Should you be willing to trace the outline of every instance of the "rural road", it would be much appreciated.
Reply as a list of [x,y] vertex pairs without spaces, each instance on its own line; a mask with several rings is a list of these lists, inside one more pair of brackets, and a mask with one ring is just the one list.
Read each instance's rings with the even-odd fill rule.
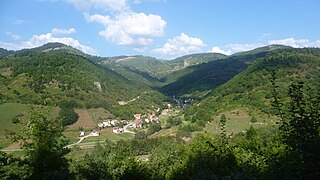
[[89,137],[95,136],[97,135],[90,134],[85,136],[84,136],[80,138],[80,140],[75,143],[65,146],[65,148],[69,148],[80,143],[85,139]]
[[136,133],[127,129],[127,128],[133,124],[131,123],[128,124],[123,127],[125,133],[130,133],[134,134]]

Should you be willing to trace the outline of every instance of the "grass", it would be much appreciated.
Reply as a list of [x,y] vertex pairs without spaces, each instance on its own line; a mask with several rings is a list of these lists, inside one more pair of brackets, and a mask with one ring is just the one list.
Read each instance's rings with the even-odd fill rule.
[[113,115],[109,112],[106,110],[102,108],[92,108],[87,110],[89,114],[90,114],[92,118],[96,123],[100,122],[105,119],[108,119],[113,118]]
[[[29,107],[30,105],[18,103],[5,103],[0,105],[0,125],[1,123],[0,132],[0,149],[4,148],[8,146],[13,143],[8,139],[6,138],[5,133],[6,135],[6,130],[10,131],[17,132],[22,128],[21,124],[16,124],[12,123],[13,118],[19,114],[21,114],[26,115]],[[59,110],[59,108],[53,107],[46,107],[50,109],[49,119],[53,119],[54,117],[58,116]]]
[[6,103],[0,105],[0,121],[1,125],[0,132],[0,149],[4,148],[10,145],[11,143],[11,141],[10,140],[6,138],[5,133],[6,130],[13,131],[19,131],[21,128],[21,126],[12,123],[12,119],[17,115],[26,111],[27,109],[27,105],[16,103]]
[[[252,127],[257,128],[266,127],[271,125],[275,125],[276,119],[273,117],[268,117],[258,112],[250,112],[250,115],[248,114],[246,109],[237,109],[222,113],[215,117],[213,121],[212,122],[208,122],[203,130],[203,132],[204,132],[210,135],[216,135],[221,133],[221,129],[219,125],[220,118],[222,114],[226,114],[225,115],[227,119],[226,124],[226,134],[229,135],[233,133],[234,134],[245,131],[251,127],[249,126],[254,126]],[[258,122],[254,123],[250,122],[250,121],[253,116],[256,117],[257,121]]]

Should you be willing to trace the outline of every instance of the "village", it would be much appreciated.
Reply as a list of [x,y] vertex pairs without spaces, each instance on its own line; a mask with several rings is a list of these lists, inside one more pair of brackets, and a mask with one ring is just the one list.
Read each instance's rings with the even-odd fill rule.
[[[160,118],[155,113],[152,113],[148,114],[134,114],[132,120],[109,119],[105,119],[101,121],[97,124],[97,129],[93,130],[88,134],[86,134],[84,130],[80,130],[79,135],[80,137],[99,136],[100,134],[99,130],[101,130],[107,128],[112,128],[112,131],[114,134],[129,133],[135,134],[135,131],[142,128],[148,124],[153,123],[160,123]],[[168,108],[166,108],[161,111],[161,115],[165,116],[169,115],[169,108],[173,106],[169,105],[171,104],[168,104]],[[156,110],[160,112],[160,108]]]
[[[85,131],[80,131],[79,134],[80,137],[91,136],[99,136],[100,134],[99,130],[101,130],[107,128],[112,128],[112,132],[115,134],[128,133],[136,134],[134,133],[138,130],[136,129],[141,129],[145,126],[151,123],[160,123],[160,119],[159,115],[168,116],[169,114],[169,109],[171,109],[174,107],[180,109],[180,108],[184,108],[191,104],[195,100],[193,99],[183,99],[177,98],[174,94],[172,98],[172,99],[174,103],[174,105],[173,105],[169,103],[164,105],[165,106],[161,109],[159,108],[155,109],[155,111],[151,113],[145,114],[134,114],[132,119],[131,120],[111,119],[104,119],[98,122],[97,127],[98,128],[94,130],[88,134],[85,134]],[[160,114],[158,115],[155,114]]]

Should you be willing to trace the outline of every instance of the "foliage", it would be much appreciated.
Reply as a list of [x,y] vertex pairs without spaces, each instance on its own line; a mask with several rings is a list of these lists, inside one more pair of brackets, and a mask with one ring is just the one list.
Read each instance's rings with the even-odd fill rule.
[[[292,176],[304,179],[312,179],[319,176],[320,168],[320,156],[317,150],[320,148],[320,99],[320,85],[313,89],[311,88],[306,88],[302,80],[297,82],[294,82],[290,85],[288,94],[290,99],[289,104],[286,106],[279,104],[275,107],[281,115],[281,121],[280,128],[283,142],[287,145],[287,154],[283,157],[286,161],[282,167],[285,167],[284,176]],[[274,100],[277,100],[276,94]]]
[[147,131],[147,135],[150,135],[155,133],[156,132],[160,131],[162,128],[160,124],[158,123],[153,122],[153,123],[150,124]]
[[134,138],[137,139],[146,139],[147,137],[147,133],[145,131],[141,130],[141,131],[136,132]]
[[169,117],[166,123],[165,128],[171,128],[172,126],[176,126],[182,123],[181,119],[177,117],[174,118],[170,117]]
[[202,137],[200,136],[190,144],[185,155],[186,157],[181,164],[177,167],[172,175],[173,180],[177,178],[188,179],[213,179],[225,177],[230,176],[237,168],[236,158],[234,156],[231,150],[220,145],[219,145],[211,139],[207,137]]
[[62,123],[63,126],[69,125],[74,123],[78,120],[79,116],[74,110],[75,106],[76,108],[76,103],[73,101],[63,101],[59,103],[60,110],[58,119],[60,119]]
[[68,175],[68,164],[67,160],[64,156],[70,151],[66,148],[64,148],[67,142],[63,137],[63,128],[60,122],[48,119],[48,112],[46,112],[40,108],[32,108],[28,114],[28,121],[24,123],[24,126],[20,133],[11,133],[10,136],[14,141],[21,141],[21,147],[25,150],[27,155],[25,159],[19,160],[21,161],[17,163],[21,163],[28,168],[29,174],[31,179],[37,178],[44,179],[65,179]]
[[256,123],[257,121],[256,117],[254,115],[250,120],[251,123]]

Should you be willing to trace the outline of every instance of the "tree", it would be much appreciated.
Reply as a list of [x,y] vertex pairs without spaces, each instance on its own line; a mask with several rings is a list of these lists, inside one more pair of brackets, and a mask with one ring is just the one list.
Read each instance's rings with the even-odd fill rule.
[[146,139],[147,137],[147,133],[145,131],[141,130],[142,131],[138,131],[137,134],[136,132],[134,138],[137,139]]
[[250,121],[252,123],[256,123],[257,121],[256,117],[254,116],[253,115]]
[[32,108],[31,109],[28,114],[28,121],[24,124],[23,128],[19,134],[13,133],[11,134],[14,141],[21,141],[21,147],[26,151],[27,155],[25,161],[30,166],[31,170],[31,179],[66,179],[68,176],[68,162],[65,156],[70,150],[66,148],[67,142],[64,138],[62,133],[63,131],[63,127],[60,121],[56,120],[52,120],[48,119],[48,111],[42,107]]
[[73,101],[63,101],[59,103],[60,110],[59,115],[59,119],[61,119],[63,127],[64,126],[69,125],[74,123],[78,120],[79,116],[74,110],[75,106],[76,108],[76,103]]
[[[275,106],[281,116],[280,115],[281,121],[280,128],[283,141],[287,146],[287,155],[286,160],[288,164],[286,167],[290,174],[296,178],[307,179],[319,177],[320,167],[320,155],[318,151],[320,148],[320,94],[319,87],[314,90],[304,88],[304,83],[301,81],[291,83],[288,94],[289,98],[289,104],[285,106],[279,103]],[[274,97],[275,101],[276,97]]]
[[162,129],[160,124],[156,123],[151,123],[151,124],[148,129],[147,131],[147,135],[150,135],[161,130]]
[[226,129],[225,130],[226,126],[226,123],[227,119],[225,115],[223,113],[221,117],[220,116],[220,120],[221,136],[221,140],[223,145],[226,145],[227,144]]
[[172,126],[176,126],[182,123],[182,122],[180,118],[175,118],[169,117],[166,123],[166,124],[165,128],[171,128]]

